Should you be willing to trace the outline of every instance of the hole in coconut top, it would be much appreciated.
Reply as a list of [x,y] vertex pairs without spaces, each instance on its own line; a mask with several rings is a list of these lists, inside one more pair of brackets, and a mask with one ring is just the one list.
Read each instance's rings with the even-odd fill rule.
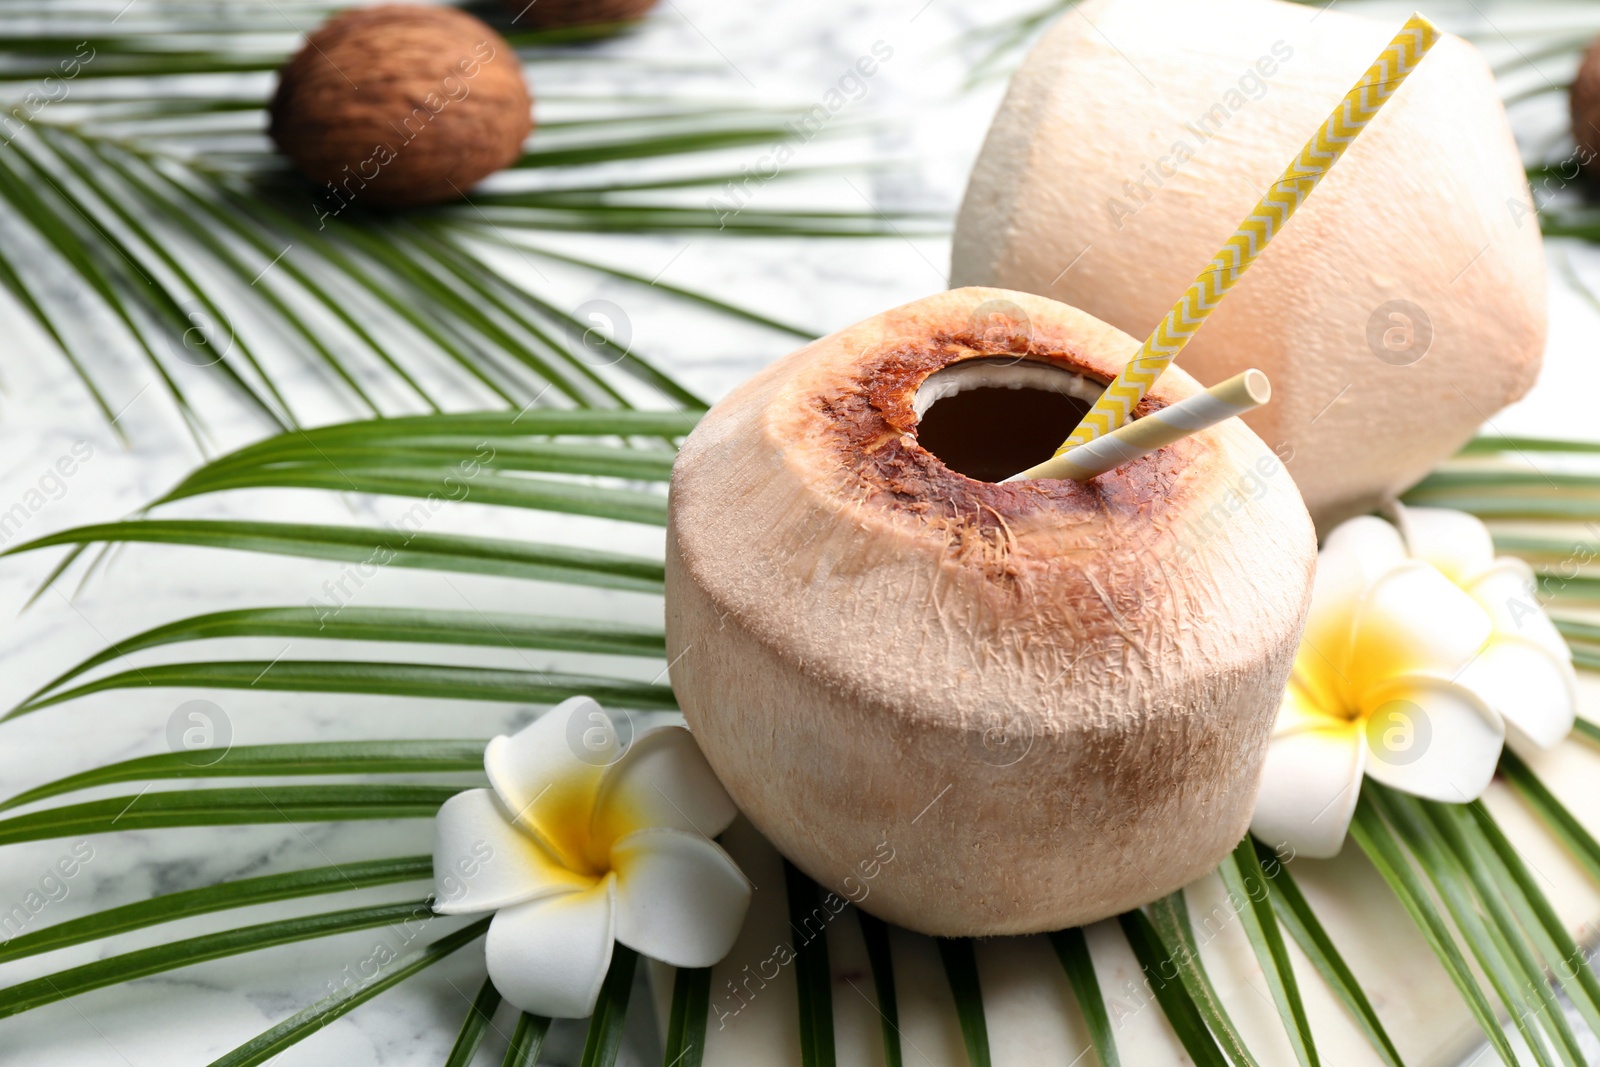
[[968,360],[942,369],[929,376],[918,389],[913,405],[919,419],[917,435],[919,444],[953,470],[979,481],[997,482],[1050,458],[1104,390],[1105,384],[1042,362],[1009,358]]

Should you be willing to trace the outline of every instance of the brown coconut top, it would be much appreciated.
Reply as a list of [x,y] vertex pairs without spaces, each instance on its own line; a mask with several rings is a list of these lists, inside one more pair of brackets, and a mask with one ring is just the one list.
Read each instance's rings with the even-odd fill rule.
[[284,65],[270,109],[270,136],[309,179],[333,185],[333,197],[380,206],[399,206],[453,200],[483,178],[515,161],[532,126],[531,99],[516,55],[504,38],[477,18],[449,6],[394,4],[352,9],[334,17],[310,35],[304,47]]
[[[1041,297],[970,287],[925,298],[814,343],[769,367],[714,407],[685,444],[674,470],[670,522],[683,567],[712,599],[786,659],[889,705],[947,715],[951,688],[983,679],[984,700],[1037,709],[1043,718],[1148,714],[1150,701],[1178,703],[1208,677],[1253,671],[1264,641],[1277,647],[1298,632],[1316,550],[1310,520],[1289,475],[1258,437],[1234,419],[1083,483],[1051,480],[1006,484],[979,481],[953,471],[918,443],[914,397],[919,385],[944,366],[1001,355],[1035,361],[1106,384],[1138,346],[1131,337],[1075,309]],[[991,299],[1015,302],[1032,321],[1031,336],[981,336],[969,326],[973,308]],[[1141,415],[1196,392],[1196,382],[1170,368],[1136,411]]]

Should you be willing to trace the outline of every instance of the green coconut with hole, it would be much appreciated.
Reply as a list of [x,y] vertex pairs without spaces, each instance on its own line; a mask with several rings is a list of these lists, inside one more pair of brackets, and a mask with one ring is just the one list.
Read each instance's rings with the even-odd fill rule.
[[[714,407],[685,442],[672,474],[667,556],[667,637],[673,687],[701,748],[742,810],[800,869],[884,919],[933,935],[1017,934],[1080,925],[1160,897],[1212,869],[1246,832],[1267,740],[1307,610],[1316,548],[1311,522],[1293,482],[1273,452],[1238,420],[1199,433],[1088,481],[998,482],[1048,456],[1137,346],[1133,338],[1071,307],[1040,297],[992,289],[958,289],[902,306],[811,344],[766,368]],[[1188,375],[1171,369],[1135,412],[1140,416],[1198,391]]]

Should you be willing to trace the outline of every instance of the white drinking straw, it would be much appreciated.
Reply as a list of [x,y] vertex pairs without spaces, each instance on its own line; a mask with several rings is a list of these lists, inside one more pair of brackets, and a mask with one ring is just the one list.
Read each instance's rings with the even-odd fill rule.
[[1118,429],[1073,448],[1009,478],[1007,482],[1045,478],[1085,481],[1180,439],[1257,408],[1270,400],[1271,386],[1265,373],[1251,368],[1204,391],[1121,425]]

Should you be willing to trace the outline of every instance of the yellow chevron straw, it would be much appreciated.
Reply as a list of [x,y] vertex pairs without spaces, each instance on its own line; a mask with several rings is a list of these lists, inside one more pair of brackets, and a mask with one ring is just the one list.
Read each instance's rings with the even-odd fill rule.
[[1439,31],[1423,16],[1414,13],[1294,160],[1104,392],[1056,453],[1057,457],[1121,426],[1182,348],[1323,177],[1440,38]]

